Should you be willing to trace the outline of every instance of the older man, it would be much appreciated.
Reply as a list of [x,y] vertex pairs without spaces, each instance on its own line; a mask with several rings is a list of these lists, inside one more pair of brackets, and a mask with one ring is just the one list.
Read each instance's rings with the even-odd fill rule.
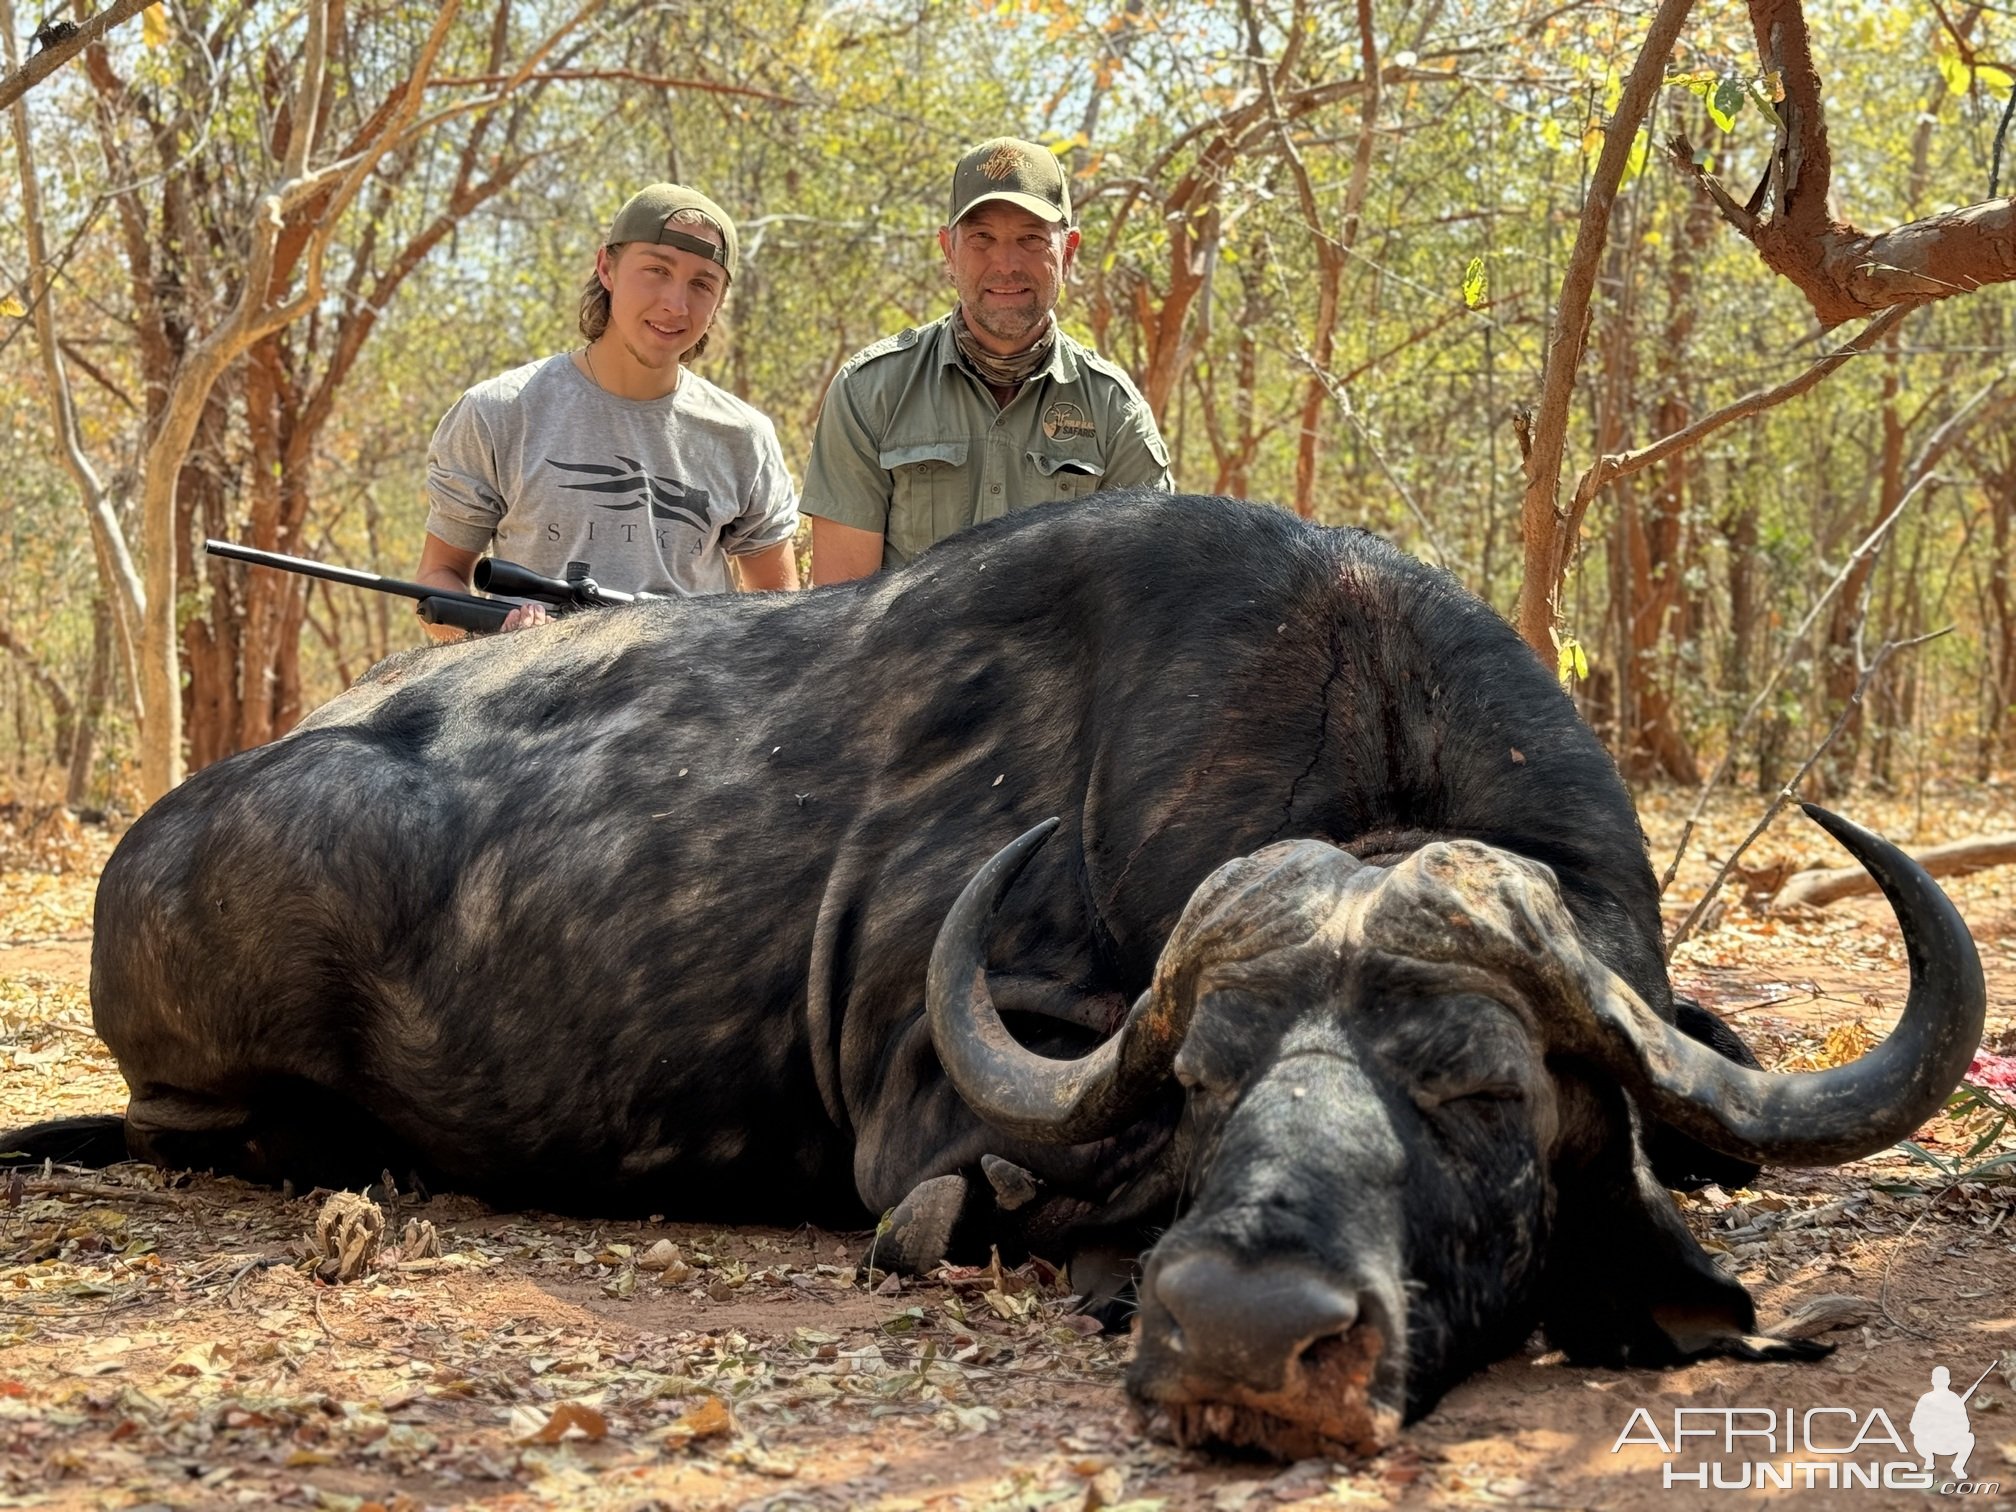
[[1106,489],[1171,486],[1169,455],[1146,403],[1124,372],[1061,332],[1053,312],[1079,244],[1066,180],[1056,156],[1038,144],[1001,137],[970,150],[954,170],[948,219],[938,239],[959,305],[939,321],[885,338],[852,357],[830,385],[817,423],[801,506],[812,519],[812,574],[816,584],[844,581],[902,565],[933,542],[981,520]]

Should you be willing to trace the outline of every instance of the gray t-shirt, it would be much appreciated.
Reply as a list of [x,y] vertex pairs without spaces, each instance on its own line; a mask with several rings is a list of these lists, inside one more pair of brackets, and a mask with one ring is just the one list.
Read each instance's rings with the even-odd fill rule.
[[637,402],[609,394],[584,376],[565,353],[502,374],[468,390],[439,423],[428,455],[428,531],[453,547],[493,554],[549,576],[563,576],[568,562],[585,562],[599,584],[617,591],[690,594],[726,591],[733,586],[726,561],[791,539],[799,522],[796,496],[769,418],[688,369],[669,397]]

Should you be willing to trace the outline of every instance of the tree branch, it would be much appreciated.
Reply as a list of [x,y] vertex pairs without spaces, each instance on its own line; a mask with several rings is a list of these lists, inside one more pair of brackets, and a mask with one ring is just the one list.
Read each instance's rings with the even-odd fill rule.
[[1995,394],[2001,380],[1995,379],[1971,396],[1934,432],[1911,466],[1909,483],[1894,506],[1855,549],[1786,640],[1786,652],[1775,665],[1728,736],[1724,753],[1701,787],[1660,884],[1661,895],[1671,886],[1707,803],[1735,761],[1743,739],[1773,695],[1782,677],[1792,664],[1819,616],[1867,558],[1879,551],[1902,514],[1932,476],[1938,460],[1957,442],[1969,423],[2005,408],[2013,396]]
[[1748,418],[1805,393],[1850,359],[1865,354],[1910,312],[1907,308],[1895,305],[1879,314],[1855,337],[1787,382],[1768,389],[1756,390],[1670,434],[1631,452],[1606,454],[1581,475],[1570,511],[1571,523],[1578,523],[1593,497],[1611,482],[1663,461],[1741,419]]
[[[1825,328],[1895,307],[1913,308],[1992,284],[2016,281],[2016,203],[2000,197],[1870,234],[1834,217],[1827,206],[1832,164],[1819,82],[1801,0],[1748,0],[1752,23],[1766,71],[1782,82],[1776,143],[1765,185],[1772,203],[1763,215],[1735,206],[1721,186],[1689,159],[1684,165],[1724,219],[1754,245],[1765,264],[1800,290]],[[1991,195],[1999,185],[1999,174],[1991,174]]]
[[[28,258],[28,293],[53,423],[62,451],[63,464],[77,486],[91,535],[97,569],[112,610],[137,717],[144,718],[145,702],[138,676],[139,629],[145,614],[145,593],[116,509],[87,451],[57,332],[39,184],[34,160],[27,104],[17,93],[10,107],[20,181],[23,226]],[[0,32],[10,66],[15,59],[15,19],[11,0],[0,0]]]
[[[114,27],[156,4],[161,0],[114,0],[113,4],[83,22],[75,24],[73,29],[32,56],[25,65],[15,68],[10,46],[9,74],[0,80],[0,109],[6,108],[58,69],[73,56],[101,38]],[[10,23],[9,38],[14,35]]]
[[1666,66],[1693,0],[1662,0],[1645,42],[1624,85],[1615,114],[1605,127],[1603,145],[1591,180],[1563,284],[1542,375],[1542,391],[1525,466],[1526,482],[1522,511],[1524,566],[1516,623],[1523,638],[1549,665],[1553,663],[1560,588],[1576,544],[1575,533],[1559,506],[1560,480],[1570,403],[1580,365],[1595,279],[1606,243],[1611,214],[1635,139],[1656,92],[1663,86]]
[[1760,837],[1786,805],[1796,799],[1796,788],[1841,734],[1887,659],[1896,651],[1913,648],[1949,634],[1953,626],[1901,641],[1885,642],[1861,676],[1831,729],[1774,797],[1758,822],[1723,862],[1702,895],[1665,945],[1668,956],[1695,931],[1712,901],[1743,854]]
[[568,68],[542,71],[524,75],[498,73],[438,77],[428,81],[427,88],[461,87],[568,81],[621,81],[657,88],[753,98],[796,108],[807,106],[807,101],[756,87],[723,83],[709,80],[655,75],[628,69],[577,69]]

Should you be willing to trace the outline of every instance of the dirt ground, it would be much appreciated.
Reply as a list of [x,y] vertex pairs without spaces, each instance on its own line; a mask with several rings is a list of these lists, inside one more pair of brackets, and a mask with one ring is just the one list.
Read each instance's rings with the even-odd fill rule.
[[[385,1250],[352,1281],[321,1280],[313,1234],[326,1199],[123,1165],[105,1173],[41,1172],[0,1185],[0,1507],[667,1508],[1059,1509],[1063,1512],[1387,1507],[1686,1509],[1762,1503],[1831,1507],[2016,1507],[2016,1163],[1968,1174],[2016,1143],[1979,1100],[1920,1132],[1925,1159],[1897,1151],[1831,1172],[1768,1171],[1755,1189],[1682,1200],[1695,1231],[1753,1291],[1767,1326],[1790,1316],[1838,1347],[1815,1365],[1704,1364],[1666,1373],[1575,1370],[1533,1344],[1456,1390],[1393,1451],[1368,1464],[1219,1462],[1143,1440],[1120,1388],[1128,1341],[1084,1333],[1043,1267],[951,1273],[928,1284],[859,1281],[872,1234],[562,1220],[489,1211],[462,1198],[387,1196]],[[1677,953],[1675,983],[1729,1017],[1771,1066],[1838,1061],[1889,1024],[1904,995],[1903,957],[1880,903],[1853,899],[1823,911],[1764,912],[1732,896],[1709,930]],[[109,839],[61,827],[16,840],[0,871],[0,1124],[121,1106],[124,1086],[88,1025],[88,899]],[[2016,867],[1951,882],[1989,972],[1991,1052],[2016,1053]],[[1976,1441],[1966,1482],[1911,1488],[1910,1413],[1940,1364],[1964,1391]],[[1866,799],[1843,807],[1910,846],[2011,827],[2008,790],[1963,789],[1917,807]],[[1791,814],[1747,860],[1842,864],[1826,838]],[[1711,815],[1704,854],[1719,857],[1749,825],[1753,806],[1729,802]],[[1654,799],[1643,811],[1661,870],[1679,832],[1679,801]],[[1670,898],[1676,922],[1708,875],[1699,844]],[[1772,1489],[1733,1489],[1760,1460]]]

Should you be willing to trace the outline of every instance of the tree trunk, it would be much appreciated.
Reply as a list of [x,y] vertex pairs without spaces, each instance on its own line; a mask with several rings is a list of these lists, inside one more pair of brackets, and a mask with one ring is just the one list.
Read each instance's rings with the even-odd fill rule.
[[[1810,777],[1819,796],[1838,795],[1851,787],[1860,757],[1865,708],[1851,700],[1861,676],[1856,644],[1867,610],[1866,598],[1869,580],[1883,554],[1873,551],[1854,563],[1832,605],[1820,653],[1821,685],[1827,709],[1842,708],[1847,712],[1840,733]],[[1886,338],[1875,499],[1856,538],[1864,537],[1895,511],[1907,485],[1904,456],[1906,425],[1898,413],[1901,382],[1896,333]]]
[[[1630,496],[1626,665],[1621,673],[1633,690],[1626,703],[1635,715],[1619,753],[1627,774],[1645,777],[1662,774],[1692,788],[1702,780],[1698,762],[1675,711],[1670,660],[1661,665],[1671,641],[1694,634],[1694,604],[1685,584],[1691,553],[1687,517],[1694,453],[1683,449],[1659,464],[1641,515],[1635,493]],[[1682,212],[1667,273],[1668,314],[1660,343],[1659,399],[1654,433],[1673,436],[1695,419],[1689,376],[1693,360],[1691,340],[1695,322],[1695,274],[1697,257],[1713,238],[1716,222],[1711,210],[1696,200]]]
[[73,811],[87,806],[95,765],[97,738],[111,690],[115,641],[112,607],[102,589],[93,604],[93,649],[85,693],[70,749],[65,802]]
[[1985,781],[1993,775],[1998,761],[2016,767],[2016,687],[2016,446],[2006,436],[1999,438],[2000,464],[1983,469],[1991,549],[1984,589],[1984,628],[1987,636],[1983,710],[1977,741],[1975,768],[1977,780]]
[[[53,733],[48,765],[61,767],[67,764],[77,720],[75,701],[62,683],[36,656],[32,647],[5,627],[0,625],[0,650],[7,653],[23,678],[41,693],[50,706]],[[20,741],[22,757],[27,756],[25,734]]]

